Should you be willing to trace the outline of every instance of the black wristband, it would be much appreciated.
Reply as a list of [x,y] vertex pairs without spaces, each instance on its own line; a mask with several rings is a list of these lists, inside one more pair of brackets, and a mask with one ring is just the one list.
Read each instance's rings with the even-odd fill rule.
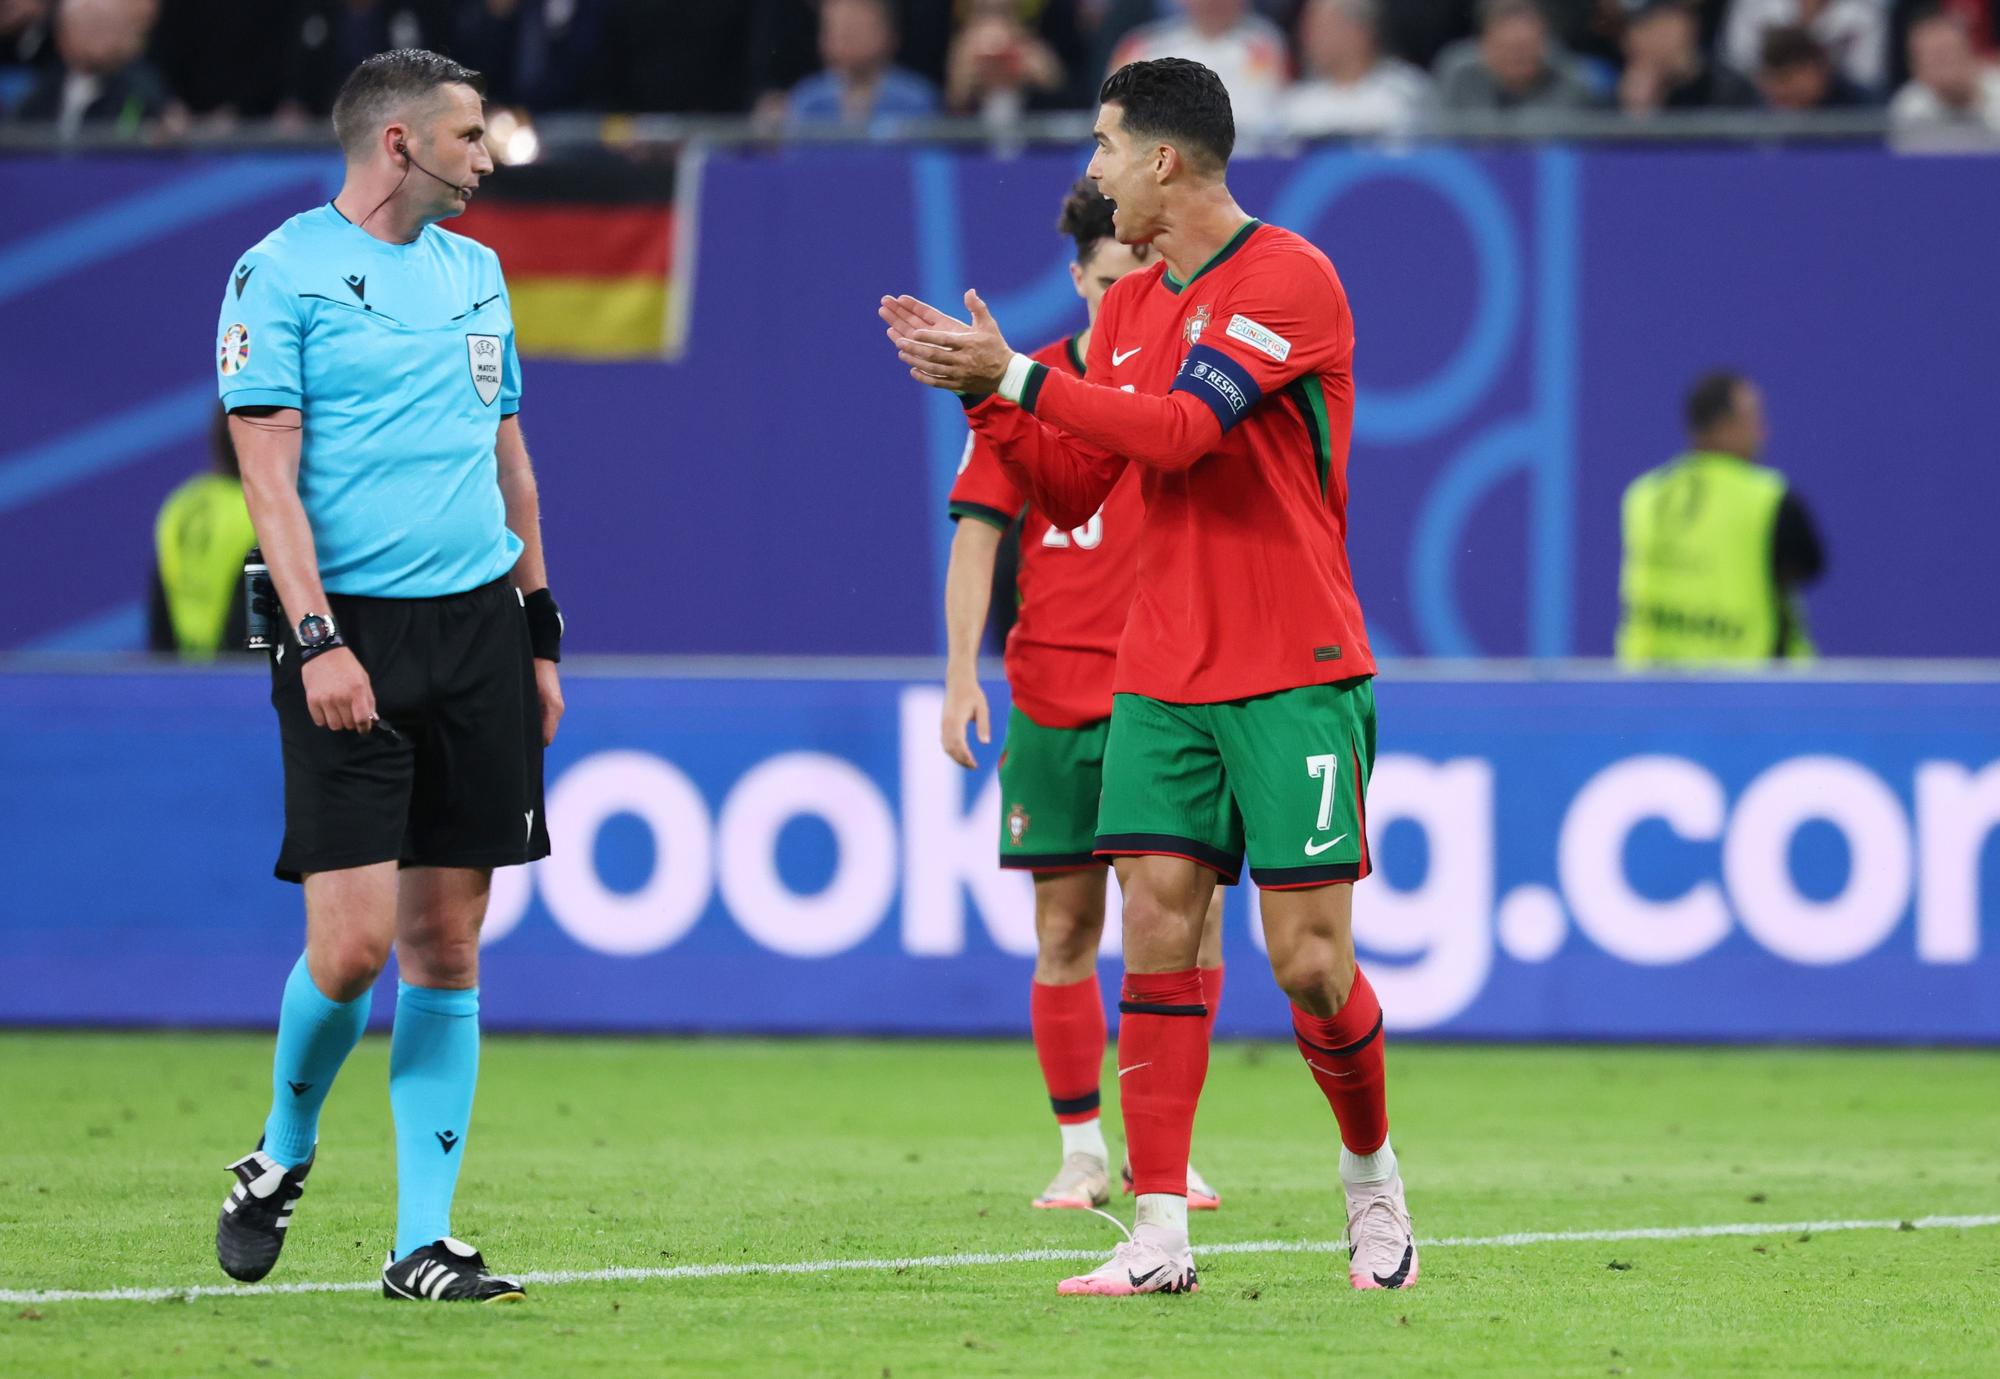
[[522,601],[527,620],[534,659],[561,662],[560,645],[564,630],[564,623],[559,609],[549,589],[545,587],[524,596]]
[[298,657],[298,664],[302,666],[319,656],[333,649],[342,647],[346,645],[337,632],[333,637],[315,646],[302,648]]

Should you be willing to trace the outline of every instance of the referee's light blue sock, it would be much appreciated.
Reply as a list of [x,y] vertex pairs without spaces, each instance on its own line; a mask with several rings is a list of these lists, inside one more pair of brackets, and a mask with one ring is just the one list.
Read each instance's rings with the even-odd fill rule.
[[427,989],[400,981],[391,1047],[390,1092],[397,1146],[398,1204],[395,1255],[399,1259],[419,1247],[451,1235],[450,1211],[468,1134],[479,1058],[478,989]]
[[313,1152],[321,1109],[338,1071],[363,1034],[371,1010],[372,991],[345,1003],[332,1000],[316,988],[303,953],[293,968],[285,986],[275,1047],[272,1106],[264,1130],[264,1150],[278,1162],[292,1168],[306,1161]]

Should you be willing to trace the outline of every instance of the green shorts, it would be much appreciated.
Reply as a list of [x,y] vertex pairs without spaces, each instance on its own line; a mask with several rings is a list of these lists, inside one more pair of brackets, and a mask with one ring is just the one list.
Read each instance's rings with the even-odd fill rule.
[[1116,694],[1108,739],[1096,847],[1099,856],[1166,855],[1185,857],[1217,871],[1227,885],[1237,882],[1247,844],[1252,877],[1262,887],[1284,889],[1360,880],[1372,870],[1365,830],[1364,796],[1375,752],[1376,720],[1371,681],[1366,677],[1217,704],[1172,704],[1133,694]]
[[1094,853],[1108,719],[1075,728],[1043,728],[1014,707],[1010,712],[999,773],[1002,790],[1000,865],[1004,868],[1037,871],[1077,870],[1103,865]]

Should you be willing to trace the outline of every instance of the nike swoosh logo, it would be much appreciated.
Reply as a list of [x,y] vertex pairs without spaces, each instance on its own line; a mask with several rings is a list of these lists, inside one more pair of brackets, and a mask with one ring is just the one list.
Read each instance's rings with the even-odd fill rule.
[[1118,1069],[1117,1077],[1121,1078],[1127,1074],[1151,1066],[1151,1061],[1147,1062]]
[[1400,1264],[1390,1275],[1372,1275],[1378,1286],[1387,1289],[1396,1289],[1401,1287],[1409,1275],[1413,1260],[1413,1244],[1407,1244]]
[[1113,366],[1118,367],[1141,351],[1143,346],[1122,352],[1114,351],[1112,357]]
[[1317,856],[1336,846],[1346,839],[1349,835],[1345,833],[1323,844],[1316,844],[1309,839],[1304,849],[1307,856]]
[[1128,1281],[1134,1289],[1140,1288],[1163,1272],[1167,1266],[1159,1266],[1143,1275],[1133,1275],[1128,1269]]
[[1357,1076],[1358,1070],[1345,1072],[1341,1072],[1325,1068],[1309,1059],[1307,1059],[1308,1066],[1314,1070],[1329,1076],[1343,1078]]

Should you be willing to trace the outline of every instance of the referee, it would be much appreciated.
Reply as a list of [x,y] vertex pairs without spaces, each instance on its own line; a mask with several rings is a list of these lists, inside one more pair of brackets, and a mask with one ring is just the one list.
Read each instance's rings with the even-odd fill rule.
[[480,75],[430,51],[396,50],[366,59],[343,84],[332,114],[347,166],[340,195],[285,222],[235,263],[217,324],[219,384],[257,537],[284,609],[271,675],[284,761],[286,829],[275,873],[304,886],[307,947],[285,983],[276,1043],[272,1106],[257,1148],[230,1166],[237,1180],[218,1217],[217,1258],[233,1279],[259,1280],[273,1268],[315,1157],[319,1108],[368,1021],[372,988],[394,947],[400,968],[389,1076],[399,1174],[395,1243],[381,1277],[385,1297],[513,1302],[524,1292],[451,1234],[450,1209],[469,1131],[478,1059],[478,940],[493,869],[546,857],[542,754],[564,711],[557,670],[562,622],[547,587],[536,483],[518,420],[521,386],[507,289],[495,253],[436,224],[460,213],[493,164],[485,149]]

